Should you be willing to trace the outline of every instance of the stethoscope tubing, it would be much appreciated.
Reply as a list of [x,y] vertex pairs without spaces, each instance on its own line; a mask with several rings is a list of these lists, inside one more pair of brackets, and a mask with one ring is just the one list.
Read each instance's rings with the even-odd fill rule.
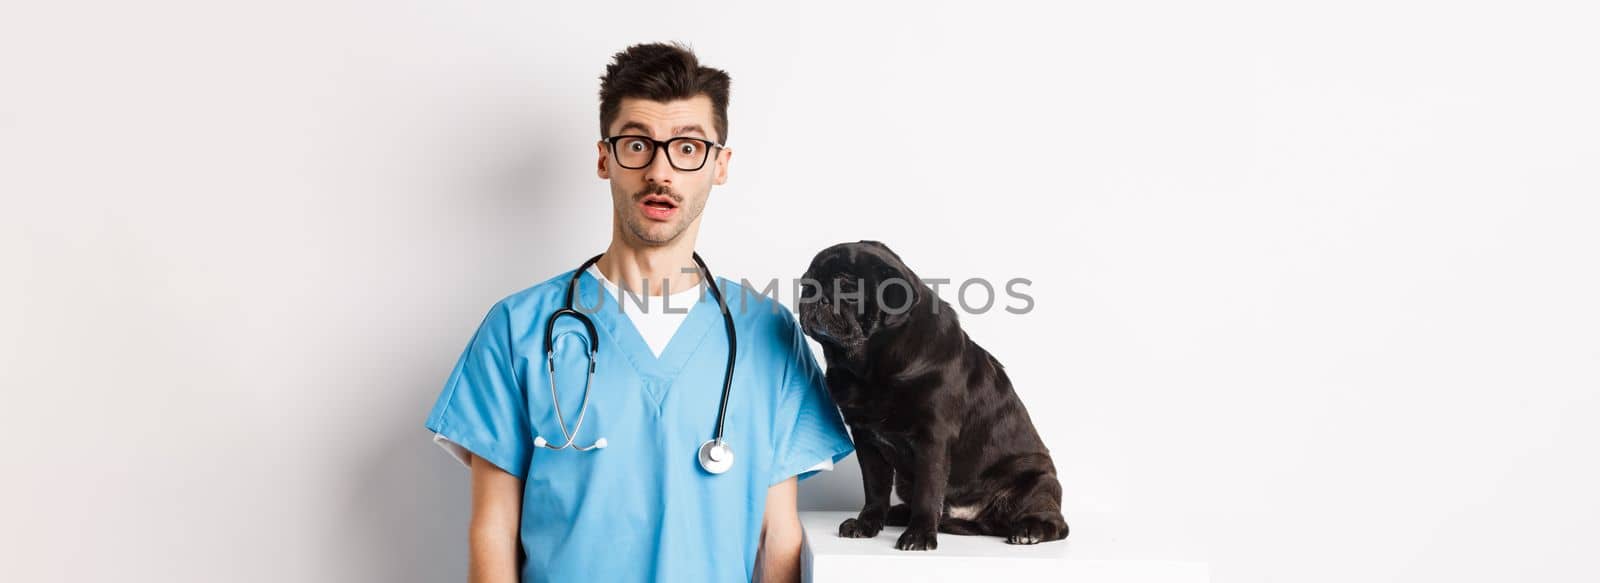
[[[577,285],[582,274],[602,257],[603,253],[589,258],[574,272],[568,284],[563,307],[555,311],[547,322],[544,336],[551,395],[557,417],[565,442],[559,446],[549,443],[539,436],[535,444],[554,450],[572,448],[583,451],[607,447],[603,436],[587,447],[574,443],[586,414],[590,386],[595,373],[599,344],[598,333],[592,319],[574,308]],[[573,317],[584,325],[589,363],[578,418],[569,432],[564,420],[554,378],[554,325],[561,316]],[[724,442],[726,416],[731,393],[731,385],[737,357],[737,342],[736,329],[725,298],[709,268],[696,252],[691,255],[717,302],[724,321],[728,345],[728,352],[714,438],[701,446],[700,454],[702,466],[712,473],[724,473],[732,462],[732,451]]]

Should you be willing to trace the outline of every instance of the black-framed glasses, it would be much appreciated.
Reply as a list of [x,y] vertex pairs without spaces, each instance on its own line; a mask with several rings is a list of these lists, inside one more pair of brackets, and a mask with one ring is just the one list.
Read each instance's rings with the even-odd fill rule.
[[723,148],[723,145],[712,141],[693,137],[677,137],[663,141],[640,135],[620,135],[604,138],[610,146],[613,156],[621,167],[629,169],[643,169],[651,164],[658,150],[665,150],[670,165],[678,171],[689,172],[698,171],[705,165],[713,148]]

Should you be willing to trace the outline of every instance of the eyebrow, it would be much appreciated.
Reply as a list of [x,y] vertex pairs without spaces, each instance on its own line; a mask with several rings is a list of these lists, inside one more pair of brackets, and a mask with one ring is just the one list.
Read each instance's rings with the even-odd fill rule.
[[[672,135],[674,137],[692,133],[697,133],[704,137],[709,136],[699,124],[690,124],[689,125],[679,126],[673,129]],[[627,121],[618,130],[619,134],[631,130],[635,130],[647,135],[652,135],[651,129],[639,122],[635,121]]]

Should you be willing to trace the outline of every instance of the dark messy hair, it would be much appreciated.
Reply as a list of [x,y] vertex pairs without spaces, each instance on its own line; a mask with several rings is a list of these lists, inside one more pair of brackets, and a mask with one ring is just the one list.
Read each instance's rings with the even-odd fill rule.
[[615,54],[601,77],[600,106],[601,138],[608,137],[609,128],[618,116],[623,98],[640,98],[661,102],[692,98],[704,94],[711,100],[716,139],[725,144],[728,138],[727,106],[729,99],[730,77],[725,71],[699,65],[697,57],[687,46],[675,42],[670,44],[660,43],[637,44]]

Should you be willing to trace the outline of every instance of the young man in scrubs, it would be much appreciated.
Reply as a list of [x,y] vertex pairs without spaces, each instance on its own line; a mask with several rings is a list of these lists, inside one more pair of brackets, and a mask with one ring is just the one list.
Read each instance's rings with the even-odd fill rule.
[[701,467],[696,452],[715,430],[729,346],[721,313],[691,257],[710,190],[726,181],[733,150],[727,148],[729,75],[700,65],[693,53],[678,45],[646,44],[617,53],[602,79],[596,174],[609,182],[614,214],[611,242],[597,263],[580,275],[574,307],[592,317],[599,337],[588,405],[573,445],[587,446],[605,437],[606,447],[586,451],[540,447],[535,438],[560,446],[579,415],[588,364],[582,325],[567,316],[556,321],[554,373],[563,421],[558,420],[545,355],[545,325],[565,301],[567,286],[583,257],[573,257],[574,268],[504,298],[491,308],[454,367],[425,424],[440,444],[470,467],[472,487],[469,580],[476,583],[527,581],[696,581],[798,581],[802,534],[796,506],[797,482],[850,455],[852,444],[794,316],[781,304],[718,275],[737,333],[737,362],[726,415],[725,440],[734,451],[734,463],[726,473],[712,474]]

